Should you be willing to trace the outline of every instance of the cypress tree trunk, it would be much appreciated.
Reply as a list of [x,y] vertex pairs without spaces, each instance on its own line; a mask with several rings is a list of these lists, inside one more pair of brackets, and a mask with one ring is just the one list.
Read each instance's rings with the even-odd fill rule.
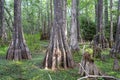
[[[117,30],[116,34],[116,38],[115,43],[110,52],[111,52],[111,56],[116,59],[114,59],[113,69],[118,71],[120,68],[119,61],[118,63],[118,58],[120,58],[120,14],[118,16],[118,23],[117,28],[116,32]],[[120,4],[120,0],[118,0],[118,13],[120,13]]]
[[66,21],[67,15],[66,17],[67,10],[66,12],[67,4],[67,0],[63,0],[62,4],[63,6],[63,24],[65,33],[66,39],[67,37],[67,19]]
[[46,55],[44,59],[43,65],[45,69],[48,69],[49,68],[53,70],[60,68],[62,68],[60,67],[67,69],[65,68],[69,68],[73,67],[73,62],[72,55],[69,48],[66,38],[64,30],[63,21],[63,11],[62,6],[63,8],[62,4],[62,0],[54,0],[54,24],[52,28],[51,34],[50,41],[48,48],[46,52]]
[[77,5],[76,7],[77,3],[76,4],[77,1],[76,0],[72,0],[72,7],[71,14],[72,12],[71,17],[72,15],[71,24],[71,30],[70,35],[71,33],[70,40],[70,47],[72,51],[80,50],[79,49],[78,40],[77,36],[78,38],[77,33],[77,24],[76,11]]
[[27,59],[31,59],[31,55],[27,46],[26,45],[25,41],[23,37],[22,29],[21,20],[21,0],[14,0],[14,28],[12,41],[7,52],[6,59],[11,60],[18,60]]
[[[100,52],[99,52],[97,52],[97,51],[99,47],[99,51],[100,51],[100,50],[108,47],[107,40],[105,37],[104,33],[103,24],[103,0],[98,0],[98,3],[96,5],[97,10],[96,11],[96,15],[97,19],[96,17],[97,21],[97,25],[96,28],[97,26],[96,31],[97,32],[95,37],[94,38],[94,57],[101,57],[101,56]],[[99,54],[98,54],[96,53],[100,53]]]

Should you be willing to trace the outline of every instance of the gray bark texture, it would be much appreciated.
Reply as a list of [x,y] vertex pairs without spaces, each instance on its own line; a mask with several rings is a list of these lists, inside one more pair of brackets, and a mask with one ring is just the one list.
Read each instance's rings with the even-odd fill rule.
[[0,39],[2,39],[2,41],[6,41],[7,37],[7,35],[5,31],[5,22],[4,9],[4,0],[0,0]]
[[72,4],[71,17],[72,15],[71,22],[71,26],[70,39],[70,47],[72,51],[76,51],[79,50],[78,39],[77,26],[77,19],[76,14],[77,16],[76,12],[77,6],[76,0],[72,0]]
[[67,6],[67,0],[63,0],[62,4],[63,6],[63,24],[65,33],[66,39],[67,37],[67,19],[66,21],[67,15],[66,17],[67,11],[66,12]]
[[[116,38],[115,43],[112,48],[111,51],[111,56],[117,58],[119,57],[120,59],[120,15],[119,13],[118,20],[118,21],[116,33]],[[118,7],[118,11],[120,14],[120,0],[119,0]]]
[[104,0],[105,4],[105,8],[104,13],[105,17],[104,15],[104,23],[106,28],[108,25],[108,0]]
[[81,44],[83,42],[80,29],[80,19],[79,21],[80,15],[80,5],[79,7],[80,3],[80,0],[77,0],[77,6],[76,11],[77,23],[77,38],[79,42],[80,40]]
[[112,47],[114,39],[113,36],[113,23],[112,10],[113,4],[113,0],[110,0],[110,47]]
[[[93,53],[94,57],[101,57],[101,54],[97,54],[101,51],[100,50],[108,47],[108,44],[106,43],[108,43],[106,38],[105,38],[103,26],[103,0],[97,0],[96,6],[95,7],[97,8],[95,12],[96,12],[96,15],[97,19],[96,17],[97,23],[97,24],[96,28],[97,26],[96,31],[96,35],[95,35],[93,44],[94,44],[93,50],[94,52]],[[98,50],[99,47],[99,52]]]
[[64,68],[64,69],[68,68],[72,68],[74,64],[73,62],[72,55],[67,42],[64,30],[65,25],[64,27],[63,24],[63,11],[62,0],[54,0],[54,22],[51,33],[50,42],[48,48],[46,52],[46,55],[44,59],[43,66],[45,69],[51,68],[49,69],[55,70],[60,68]]
[[[118,16],[118,23],[116,33],[116,38],[115,43],[112,48],[110,52],[111,54],[110,53],[111,57],[116,58],[114,59],[113,70],[119,71],[117,70],[120,70],[120,66],[119,63],[118,58],[120,58],[120,14]],[[118,13],[120,13],[120,4],[120,0],[118,0]]]
[[14,0],[14,27],[13,31],[14,29],[13,34],[12,41],[7,52],[6,59],[11,60],[18,60],[27,59],[31,59],[31,55],[27,46],[24,39],[22,30],[21,19],[21,0]]

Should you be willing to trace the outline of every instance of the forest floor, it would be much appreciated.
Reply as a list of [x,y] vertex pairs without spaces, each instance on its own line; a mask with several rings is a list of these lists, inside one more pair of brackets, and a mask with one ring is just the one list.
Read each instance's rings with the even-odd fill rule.
[[[76,80],[81,77],[80,76],[78,73],[78,67],[73,68],[75,69],[59,70],[54,72],[50,70],[46,70],[42,69],[42,62],[44,58],[45,54],[45,51],[47,47],[48,43],[48,41],[40,41],[39,33],[35,35],[25,35],[26,40],[27,44],[30,49],[32,55],[32,59],[31,60],[15,61],[11,61],[5,60],[6,50],[7,52],[8,46],[9,45],[1,45],[0,48],[0,80]],[[108,56],[109,54],[109,49],[106,50],[104,50],[103,49],[102,54],[106,56],[105,57],[104,61],[98,60],[100,59],[95,59],[95,62],[98,68],[104,73],[110,76],[113,76],[117,78],[120,78],[120,72],[118,71],[113,71],[112,68],[113,63],[113,59],[112,59]],[[74,53],[73,56],[75,62],[78,63],[80,62],[81,58],[81,51],[78,53]],[[79,46],[82,48],[83,45]],[[102,80],[104,79],[100,79],[98,80]]]

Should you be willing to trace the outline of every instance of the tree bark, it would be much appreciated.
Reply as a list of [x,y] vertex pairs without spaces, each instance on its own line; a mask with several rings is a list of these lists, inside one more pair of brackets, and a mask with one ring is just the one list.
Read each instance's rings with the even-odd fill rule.
[[[120,58],[120,15],[119,13],[118,20],[118,21],[116,33],[116,38],[115,43],[111,50],[111,56],[115,58]],[[120,14],[120,0],[118,0],[118,11]]]
[[50,0],[50,30],[52,28],[53,24],[53,3],[52,5],[53,1],[54,0]]
[[118,36],[119,32],[119,22],[120,10],[120,1],[118,0],[118,11],[117,18],[118,16],[117,20],[117,24],[118,22],[117,26],[115,39],[115,43],[119,38],[119,34]]
[[63,11],[62,6],[63,8],[62,4],[62,0],[54,0],[54,24],[52,28],[51,34],[50,41],[48,48],[46,52],[46,55],[44,59],[43,65],[45,69],[48,69],[49,68],[53,70],[61,68],[61,67],[67,69],[65,68],[69,68],[73,67],[74,62],[73,64],[73,62],[72,55],[67,42],[65,35],[63,23]]
[[67,4],[67,0],[63,0],[62,4],[63,6],[63,22],[64,30],[66,38],[67,38],[67,19],[66,21],[67,15],[66,17],[67,10],[66,12]]
[[112,10],[113,4],[113,0],[110,0],[110,47],[112,47],[114,39],[113,36],[113,23]]
[[105,8],[104,13],[105,11],[104,16],[105,14],[104,21],[105,27],[109,26],[108,25],[108,0],[104,0],[105,4]]
[[76,4],[77,1],[76,0],[72,0],[72,5],[71,16],[72,16],[71,23],[71,30],[70,35],[71,33],[70,40],[70,47],[72,51],[80,50],[79,49],[78,40],[77,36],[78,38],[77,31],[77,24],[76,11],[77,5],[76,7],[77,3]]
[[6,41],[7,37],[7,35],[5,31],[5,22],[4,9],[4,0],[0,0],[0,39],[2,39],[2,41]]
[[14,28],[12,41],[7,52],[6,59],[11,60],[18,60],[27,59],[31,59],[31,55],[27,46],[24,39],[22,30],[21,19],[21,0],[14,0]]
[[[97,18],[96,19],[97,19],[97,26],[96,26],[97,28],[96,28],[96,34],[94,38],[94,47],[93,47],[94,50],[93,50],[94,51],[93,54],[95,58],[97,56],[97,57],[101,57],[101,54],[96,54],[100,52],[97,52],[97,46],[99,48],[99,50],[103,49],[108,47],[108,44],[107,44],[108,42],[107,42],[107,39],[105,38],[105,35],[104,35],[104,29],[103,29],[103,0],[98,0],[98,2],[96,3],[96,8],[98,9],[96,10],[96,16]],[[97,55],[95,56],[95,55]]]
[[96,34],[98,31],[98,26],[97,28],[98,20],[98,4],[97,0],[95,0],[95,17],[96,29]]
[[79,42],[80,40],[81,44],[83,42],[82,37],[80,31],[80,23],[79,19],[80,15],[80,10],[79,6],[80,2],[79,4],[80,0],[77,0],[76,4],[77,3],[76,13],[77,21],[77,38]]

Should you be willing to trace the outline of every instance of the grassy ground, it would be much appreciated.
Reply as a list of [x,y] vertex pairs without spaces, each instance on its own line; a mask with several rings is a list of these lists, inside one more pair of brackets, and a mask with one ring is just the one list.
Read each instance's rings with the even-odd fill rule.
[[[65,70],[61,70],[54,72],[50,70],[46,70],[42,69],[42,62],[45,55],[45,49],[47,48],[48,42],[49,41],[39,41],[39,36],[38,34],[36,35],[25,35],[26,40],[32,54],[32,58],[31,60],[15,61],[9,61],[5,60],[6,50],[7,52],[8,46],[9,45],[2,46],[4,45],[0,46],[0,80],[76,80],[81,76],[78,73],[78,68],[71,69]],[[107,74],[115,77],[120,78],[120,72],[118,71],[116,71],[116,72],[112,70],[113,61],[114,60],[108,57],[109,51],[110,50],[104,50],[106,51],[101,52],[106,55],[105,60],[106,61],[102,61],[98,59],[95,60],[96,65],[98,66],[101,71],[106,73]],[[73,54],[73,55],[75,62],[80,62],[81,58],[81,53],[80,51],[78,55],[78,53]]]

